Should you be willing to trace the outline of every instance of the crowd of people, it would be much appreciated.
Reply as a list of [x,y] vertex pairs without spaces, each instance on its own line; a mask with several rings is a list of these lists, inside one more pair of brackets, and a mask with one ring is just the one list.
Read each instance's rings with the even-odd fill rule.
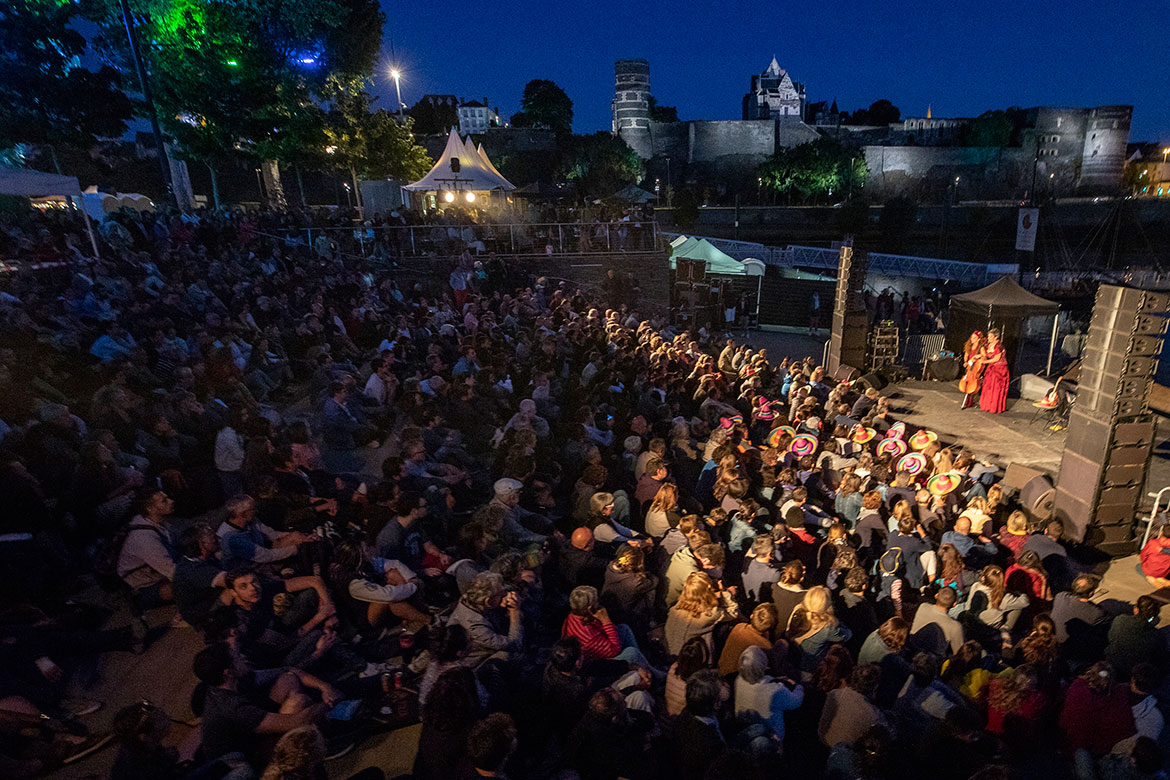
[[703,340],[561,284],[470,275],[461,297],[442,276],[405,284],[390,270],[272,239],[240,217],[194,221],[159,215],[126,216],[97,261],[66,216],[25,216],[0,228],[5,252],[67,256],[69,265],[0,279],[0,497],[0,589],[0,775],[29,777],[84,758],[110,741],[85,725],[101,703],[87,697],[99,654],[149,652],[160,631],[192,632],[192,710],[199,719],[199,749],[180,757],[166,737],[174,714],[146,701],[115,713],[113,778],[321,778],[325,764],[372,733],[422,720],[414,778],[744,779],[788,773],[831,778],[1163,778],[1164,733],[1160,694],[1169,659],[1158,628],[1160,603],[1147,595],[1115,615],[1093,601],[1100,581],[1081,564],[1059,521],[1039,523],[1013,507],[996,468],[896,418],[888,398],[863,385],[833,382],[813,359],[781,359],[728,339]]

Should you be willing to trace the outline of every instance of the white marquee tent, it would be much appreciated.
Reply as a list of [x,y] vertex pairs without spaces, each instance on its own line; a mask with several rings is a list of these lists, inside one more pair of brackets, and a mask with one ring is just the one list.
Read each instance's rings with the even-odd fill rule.
[[[0,166],[0,194],[14,195],[28,197],[40,197],[52,195],[67,196],[73,204],[73,197],[80,199],[82,193],[77,177],[50,174],[32,170]],[[95,256],[100,256],[89,217],[82,208],[81,210]]]
[[[456,131],[452,128],[445,148],[439,159],[429,173],[418,181],[407,185],[402,189],[418,192],[490,192],[494,191],[511,192],[517,188],[502,176],[482,151],[482,147],[478,150],[471,141],[463,142]],[[450,162],[455,158],[459,160],[459,171],[455,173]]]

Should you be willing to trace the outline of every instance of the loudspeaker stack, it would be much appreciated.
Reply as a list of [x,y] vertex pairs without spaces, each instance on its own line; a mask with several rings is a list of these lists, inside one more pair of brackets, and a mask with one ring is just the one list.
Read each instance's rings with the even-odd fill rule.
[[1142,495],[1155,432],[1155,419],[1148,408],[1148,396],[1170,315],[1170,295],[1102,284],[1098,291],[1083,357],[1075,404],[1071,413],[1067,438],[1057,482],[1053,514],[1064,522],[1066,534],[1111,554],[1125,554],[1134,551],[1133,528]]
[[853,366],[866,366],[868,330],[867,316],[862,295],[866,278],[867,262],[865,253],[855,253],[852,245],[847,243],[840,248],[837,284],[834,303],[827,370],[834,374],[842,364]]

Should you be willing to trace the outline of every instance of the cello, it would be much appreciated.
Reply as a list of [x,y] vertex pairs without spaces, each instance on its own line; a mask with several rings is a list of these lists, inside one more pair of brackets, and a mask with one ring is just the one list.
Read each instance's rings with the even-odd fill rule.
[[983,334],[979,331],[974,331],[968,339],[964,346],[964,374],[958,384],[960,392],[964,393],[963,408],[973,405],[971,399],[973,395],[979,392],[984,365],[981,358],[985,345]]

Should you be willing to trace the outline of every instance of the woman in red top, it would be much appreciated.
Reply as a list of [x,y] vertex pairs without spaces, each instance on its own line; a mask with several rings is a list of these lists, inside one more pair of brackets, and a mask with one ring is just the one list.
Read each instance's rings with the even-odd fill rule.
[[615,660],[633,663],[648,670],[652,668],[637,646],[633,633],[627,626],[615,624],[610,618],[607,612],[599,603],[599,595],[597,589],[591,586],[577,586],[569,595],[570,614],[566,617],[562,629],[562,638],[573,637],[580,642],[582,649],[582,663],[587,664],[592,662]]
[[1151,537],[1142,548],[1140,555],[1140,564],[1142,572],[1152,587],[1161,588],[1170,586],[1170,525],[1163,525],[1157,535]]
[[991,329],[987,335],[987,344],[982,362],[985,366],[980,401],[980,409],[990,413],[1001,413],[1005,411],[1009,382],[1009,370],[1004,349],[1000,341],[1000,332],[996,329]]
[[1106,662],[1098,662],[1085,671],[1069,687],[1058,723],[1063,734],[1065,748],[1070,754],[1083,748],[1096,758],[1109,752],[1120,741],[1134,735],[1136,731],[1129,696],[1129,686],[1116,683],[1113,668]]
[[1010,552],[1006,563],[1011,565],[1021,553],[1029,537],[1027,530],[1027,516],[1021,511],[1015,510],[1008,517],[1005,528],[999,533],[999,542]]
[[1015,747],[1022,748],[1035,745],[1041,734],[1045,715],[1049,707],[1049,701],[1040,686],[1035,670],[1028,663],[1013,669],[1008,670],[991,680],[987,692],[987,732],[1001,736]]

